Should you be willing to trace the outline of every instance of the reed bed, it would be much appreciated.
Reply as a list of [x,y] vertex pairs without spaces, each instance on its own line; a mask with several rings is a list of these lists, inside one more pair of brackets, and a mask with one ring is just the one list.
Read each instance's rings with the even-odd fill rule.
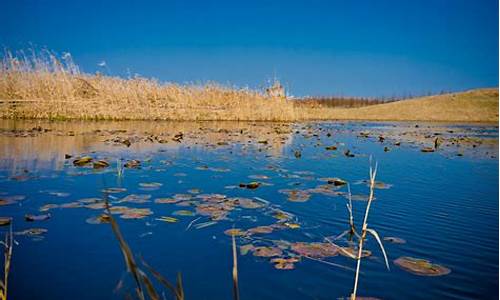
[[172,83],[161,83],[156,80],[139,77],[123,78],[83,73],[73,61],[71,55],[67,53],[59,57],[49,51],[45,50],[38,52],[32,51],[28,54],[21,52],[15,55],[10,52],[6,52],[0,64],[0,117],[6,118],[65,119],[152,120],[245,120],[286,121],[296,119],[293,104],[288,100],[273,98],[249,89],[241,89],[214,84],[196,85],[180,85]]

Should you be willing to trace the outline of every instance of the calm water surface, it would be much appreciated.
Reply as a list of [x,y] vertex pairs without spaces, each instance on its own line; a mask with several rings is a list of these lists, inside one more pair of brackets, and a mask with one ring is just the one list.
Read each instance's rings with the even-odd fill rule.
[[[385,183],[384,189],[376,189],[368,224],[383,237],[396,237],[406,240],[405,244],[384,243],[390,261],[390,272],[385,268],[383,256],[374,239],[368,239],[366,246],[373,254],[362,260],[359,295],[387,299],[498,299],[498,127],[483,125],[418,124],[412,123],[310,123],[298,124],[234,123],[109,123],[0,121],[0,198],[13,203],[0,206],[0,216],[12,216],[15,233],[31,228],[44,228],[49,231],[39,236],[16,235],[9,285],[11,299],[121,299],[135,287],[125,266],[120,249],[109,224],[89,224],[88,219],[104,213],[102,209],[59,207],[86,198],[102,198],[104,188],[121,187],[123,192],[110,194],[112,205],[151,209],[153,214],[140,219],[124,219],[115,215],[123,233],[132,250],[168,278],[174,279],[178,271],[182,272],[186,299],[232,299],[231,265],[231,239],[223,232],[233,227],[245,230],[261,225],[277,224],[276,212],[287,212],[289,223],[299,224],[300,228],[280,228],[268,233],[237,238],[238,245],[275,246],[279,240],[286,255],[297,255],[288,245],[295,242],[323,242],[325,237],[334,237],[347,230],[346,186],[327,187],[331,193],[314,193],[310,190],[327,183],[320,178],[337,177],[350,182],[356,223],[360,228],[369,189],[362,181],[367,179],[370,160],[378,162],[377,181]],[[241,299],[335,299],[349,296],[353,285],[355,260],[340,255],[313,260],[304,257],[290,270],[276,270],[268,258],[254,256],[250,253],[238,256]],[[235,206],[224,218],[209,226],[197,229],[196,225],[210,221],[210,217],[197,214],[196,209],[204,200],[198,196],[217,193],[231,199],[242,197],[253,200],[260,208],[251,209]],[[435,277],[417,276],[398,267],[393,261],[402,256],[426,259],[450,269],[451,274]],[[94,170],[91,166],[75,167],[72,160],[85,155],[110,162],[109,168]],[[59,205],[47,211],[52,217],[44,221],[26,222],[25,214],[45,214],[39,208],[48,204]],[[158,204],[155,199],[173,197],[177,194],[190,194],[193,198],[180,204]],[[311,197],[306,202],[291,201],[284,190],[300,190]],[[133,159],[140,160],[140,168],[127,169],[118,177],[117,167]],[[443,142],[435,153],[421,153],[420,148],[433,146],[436,136]],[[132,193],[149,201],[142,203],[120,201]],[[261,182],[257,189],[240,188],[239,183]],[[193,216],[172,215],[178,209],[196,212]],[[171,223],[156,220],[162,216],[176,217],[179,222]],[[343,237],[334,242],[346,247],[349,242]],[[326,146],[336,146],[338,150],[325,150]],[[121,279],[123,284],[119,290],[114,290]],[[354,157],[343,154],[347,149]],[[9,227],[0,227],[4,233]]]

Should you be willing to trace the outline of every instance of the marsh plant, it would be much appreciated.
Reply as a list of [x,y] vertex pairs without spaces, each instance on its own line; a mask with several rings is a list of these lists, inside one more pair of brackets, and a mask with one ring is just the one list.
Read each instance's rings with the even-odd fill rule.
[[5,240],[0,242],[4,249],[4,262],[3,279],[0,279],[0,300],[7,300],[8,290],[8,278],[10,270],[11,261],[13,249],[13,245],[14,241],[13,239],[12,224],[9,224],[9,231],[5,235]]
[[375,180],[377,172],[377,164],[375,164],[375,168],[372,168],[370,158],[370,169],[369,173],[370,177],[369,182],[369,187],[370,191],[362,225],[361,234],[357,233],[354,225],[354,221],[352,211],[352,201],[351,197],[350,188],[349,189],[349,202],[347,206],[349,213],[349,219],[350,229],[346,233],[354,234],[358,237],[357,254],[358,255],[354,256],[352,254],[348,255],[357,260],[357,264],[356,269],[353,290],[350,297],[351,300],[355,300],[356,298],[358,286],[360,270],[361,266],[361,262],[363,255],[363,250],[367,235],[367,233],[371,234],[376,240],[382,251],[387,269],[390,270],[387,255],[381,240],[378,234],[374,229],[368,228],[368,218],[372,202],[374,198]]
[[[157,300],[161,299],[160,295],[154,286],[148,275],[139,267],[132,251],[122,234],[118,224],[111,213],[106,193],[104,196],[105,206],[105,219],[107,219],[111,225],[114,234],[119,243],[127,268],[127,270],[132,276],[136,285],[135,292],[137,298],[141,300],[147,299],[145,295],[148,295],[149,299],[153,300]],[[176,284],[173,284],[164,277],[157,271],[149,265],[141,258],[142,265],[149,271],[158,282],[168,289],[176,300],[184,300],[184,292],[182,282],[182,276],[178,272]]]

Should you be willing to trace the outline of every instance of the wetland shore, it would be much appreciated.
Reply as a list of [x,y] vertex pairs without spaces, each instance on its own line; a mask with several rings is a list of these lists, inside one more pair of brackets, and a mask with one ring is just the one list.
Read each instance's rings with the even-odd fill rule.
[[139,77],[122,78],[81,72],[69,54],[59,58],[48,51],[31,57],[16,57],[10,54],[5,56],[0,63],[0,118],[7,119],[91,120],[158,120],[181,121],[291,121],[342,120],[475,122],[498,123],[499,95],[498,88],[475,89],[463,92],[443,94],[353,108],[332,107],[308,105],[306,101],[295,99],[274,97],[262,92],[246,88],[240,88],[212,83],[198,85],[190,84],[161,83],[154,79]]

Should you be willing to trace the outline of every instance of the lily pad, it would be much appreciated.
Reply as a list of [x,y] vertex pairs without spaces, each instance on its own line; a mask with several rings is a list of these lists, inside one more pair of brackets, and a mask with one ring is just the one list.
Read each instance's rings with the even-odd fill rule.
[[95,202],[97,203],[93,203],[85,205],[85,208],[93,209],[97,209],[97,210],[101,209],[105,209],[106,208],[106,204],[103,202]]
[[260,208],[264,206],[262,203],[255,201],[251,199],[245,198],[233,198],[234,201],[235,199],[235,203],[243,208],[248,209],[255,209]]
[[138,203],[138,204],[142,203],[146,203],[150,201],[151,195],[145,194],[131,194],[127,196],[116,202],[119,203],[125,202],[134,203]]
[[295,267],[294,263],[299,262],[299,259],[294,257],[290,258],[286,258],[278,257],[280,258],[275,258],[271,259],[271,263],[273,263],[275,268],[281,270],[291,270],[295,268]]
[[330,243],[312,243],[298,242],[292,244],[291,249],[298,254],[303,256],[307,256],[316,258],[331,257],[338,255],[339,250],[337,246]]
[[196,214],[192,211],[188,210],[177,210],[172,213],[172,215],[183,216],[193,216]]
[[393,262],[402,269],[413,274],[423,276],[440,276],[450,274],[451,270],[443,266],[436,264],[434,264],[427,260],[410,257],[400,257]]
[[240,229],[236,228],[232,228],[224,231],[224,234],[230,236],[242,236],[246,234],[245,232]]
[[107,161],[103,160],[99,160],[94,162],[93,163],[93,168],[96,169],[100,169],[109,167],[109,163]]
[[294,190],[287,189],[283,189],[278,191],[281,193],[283,193],[288,195],[288,201],[295,202],[305,202],[309,200],[310,196],[311,195],[307,192],[306,191],[293,189]]
[[39,211],[42,212],[49,211],[47,210],[53,209],[59,207],[59,205],[55,204],[46,204],[39,208]]
[[101,191],[105,193],[111,193],[109,194],[120,193],[125,192],[127,189],[126,188],[116,187],[110,187],[112,188],[108,188],[101,190]]
[[276,247],[267,247],[264,246],[260,247],[256,247],[253,252],[253,255],[259,257],[272,257],[279,256],[283,255],[283,251],[280,248]]
[[273,232],[274,228],[271,226],[259,226],[247,230],[248,233],[251,234],[268,234]]
[[24,231],[15,232],[16,235],[36,236],[41,235],[48,232],[48,230],[44,228],[29,228],[31,229],[22,230]]
[[176,218],[164,216],[163,216],[159,218],[156,218],[156,220],[165,222],[169,223],[173,223],[178,222],[178,219]]
[[336,177],[328,177],[324,178],[321,178],[318,180],[326,182],[329,184],[333,184],[335,186],[342,186],[347,184],[347,181],[344,180]]
[[139,186],[143,189],[150,190],[154,190],[158,189],[163,185],[160,183],[156,182],[153,182],[149,183],[139,183]]
[[92,157],[88,156],[85,156],[74,160],[73,163],[74,166],[84,166],[88,164],[93,161]]
[[250,189],[254,189],[258,188],[261,184],[260,182],[252,182],[248,183],[241,183],[240,182],[239,187],[244,188]]
[[179,200],[171,198],[158,198],[154,200],[155,203],[160,204],[173,204],[179,202]]
[[25,216],[25,220],[29,222],[38,221],[42,221],[50,219],[51,215],[49,214],[34,215],[32,214],[26,214]]
[[64,203],[58,206],[61,208],[79,208],[84,206],[83,203],[77,202],[71,202],[67,203]]
[[142,163],[138,160],[131,160],[127,161],[124,165],[125,169],[126,168],[132,169],[131,168],[135,169],[140,168],[141,164]]
[[247,245],[242,245],[238,248],[240,248],[240,254],[242,255],[244,255],[249,254],[247,253],[255,250],[255,246],[252,244],[245,244]]
[[127,219],[141,219],[154,213],[148,208],[129,208],[129,209],[124,212],[124,213],[120,215],[120,218]]
[[89,218],[85,221],[89,224],[99,224],[108,223],[110,222],[110,218],[109,215],[105,214],[101,214],[101,215],[94,217]]
[[10,224],[11,224],[12,218],[10,217],[0,217],[0,226],[6,226]]
[[406,242],[407,241],[401,238],[395,237],[384,237],[383,240],[389,242],[389,243],[398,244],[405,244]]

